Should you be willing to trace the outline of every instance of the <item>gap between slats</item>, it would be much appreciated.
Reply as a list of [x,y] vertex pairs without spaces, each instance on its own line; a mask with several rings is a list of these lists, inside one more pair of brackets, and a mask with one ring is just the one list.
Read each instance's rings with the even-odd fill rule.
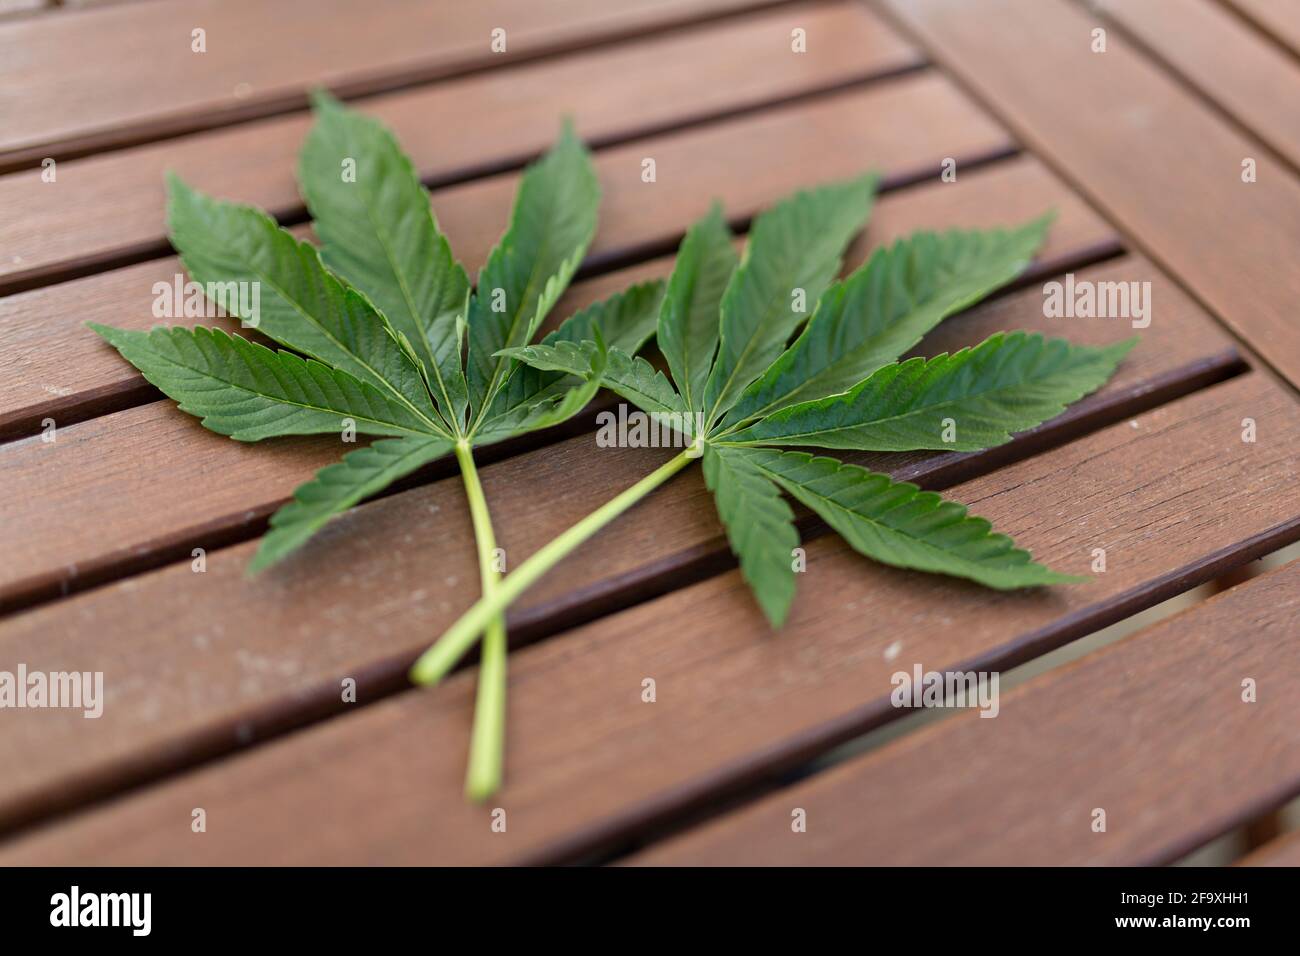
[[1279,3],[1276,22],[1272,23],[1267,22],[1261,4],[1278,3],[1278,0],[1218,0],[1220,5],[1253,30],[1262,38],[1291,57],[1300,65],[1300,14],[1292,14],[1296,24],[1288,42],[1288,37],[1281,34],[1286,16],[1286,8]]

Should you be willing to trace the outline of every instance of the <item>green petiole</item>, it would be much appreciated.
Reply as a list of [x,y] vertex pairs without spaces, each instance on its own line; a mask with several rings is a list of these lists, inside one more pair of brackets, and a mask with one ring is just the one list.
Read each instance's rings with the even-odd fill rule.
[[[487,620],[483,641],[470,751],[465,787],[467,797],[480,802],[492,795],[501,786],[505,728],[507,643],[503,611]],[[486,501],[468,441],[462,440],[455,445],[455,453],[461,469],[475,534],[480,569],[482,600],[490,599],[496,592],[501,577],[496,567],[497,546]]]
[[648,494],[700,456],[700,446],[697,442],[563,532],[494,584],[491,592],[485,585],[483,596],[431,647],[416,661],[410,673],[411,680],[418,684],[431,684],[439,682],[472,646],[479,636],[496,621],[500,621],[506,608],[525,591],[574,550]]

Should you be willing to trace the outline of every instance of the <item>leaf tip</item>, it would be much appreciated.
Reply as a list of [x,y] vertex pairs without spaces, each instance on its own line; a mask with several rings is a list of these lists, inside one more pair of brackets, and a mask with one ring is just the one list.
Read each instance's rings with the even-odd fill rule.
[[782,629],[787,619],[793,597],[779,596],[764,598],[760,597],[759,604],[773,632]]
[[1033,572],[1031,578],[1011,583],[1005,590],[1016,590],[1028,588],[1050,587],[1061,585],[1076,585],[1089,583],[1094,579],[1089,576],[1072,575],[1059,572],[1045,565],[1031,561],[1023,567]]
[[1134,335],[1110,347],[1108,351],[1111,353],[1117,362],[1123,359],[1139,344],[1141,337]]
[[193,188],[174,170],[166,170],[165,177],[167,195],[166,218],[169,232],[173,240],[173,246],[177,245],[176,237],[189,217],[201,214],[202,206],[212,201]]
[[589,157],[589,149],[578,133],[574,117],[570,114],[566,114],[561,118],[559,135],[552,149],[553,153],[568,150],[576,150],[584,155]]
[[342,110],[346,108],[342,102],[332,94],[330,90],[323,86],[312,87],[309,96],[309,101],[314,112],[323,113],[332,110]]
[[131,332],[127,330],[105,325],[93,321],[89,321],[84,324],[111,346],[120,350],[125,343],[126,338]]
[[1025,224],[1024,228],[1029,229],[1039,229],[1045,232],[1055,221],[1059,214],[1059,210],[1055,207],[1050,207],[1047,210]]
[[179,173],[172,169],[168,169],[163,173],[169,198],[172,202],[179,198],[184,198],[195,194],[195,190],[186,183]]
[[1056,579],[1052,583],[1056,584],[1073,585],[1086,584],[1094,579],[1087,576],[1058,574],[1054,572]]

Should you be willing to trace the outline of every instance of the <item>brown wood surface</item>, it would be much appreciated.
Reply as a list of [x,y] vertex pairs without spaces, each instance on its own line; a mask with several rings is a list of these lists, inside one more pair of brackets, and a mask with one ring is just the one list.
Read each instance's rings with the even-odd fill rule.
[[[357,104],[392,127],[423,177],[435,185],[510,168],[547,148],[557,134],[557,90],[583,138],[602,145],[904,70],[919,63],[919,55],[859,3],[801,4],[551,60],[493,71],[368,99]],[[0,250],[0,290],[17,288],[83,271],[165,253],[164,172],[175,171],[192,185],[220,197],[258,205],[282,220],[305,215],[295,179],[297,156],[310,125],[309,115],[296,113],[58,164],[55,183],[43,183],[40,167],[0,176]],[[790,51],[790,31],[797,25],[808,32],[811,53],[800,55]]]
[[[72,656],[87,649],[78,621],[91,617],[111,622],[142,603],[161,613],[146,623],[126,614],[124,635],[105,644],[114,655],[142,636],[146,648],[129,668],[147,673],[164,666],[163,657],[187,651],[194,618],[227,621],[240,608],[278,623],[236,630],[256,635],[263,655],[276,656],[286,647],[283,624],[319,602],[320,572],[352,547],[352,534],[377,535],[376,544],[356,541],[361,566],[392,528],[402,528],[399,567],[367,584],[369,599],[400,602],[418,591],[434,624],[398,630],[386,639],[366,643],[348,666],[382,665],[387,678],[400,680],[399,655],[411,656],[471,600],[475,561],[458,478],[360,509],[395,509],[393,522],[346,519],[284,567],[254,585],[242,573],[254,544],[218,551],[228,535],[256,533],[271,505],[247,506],[261,494],[286,495],[310,470],[299,445],[266,457],[245,449],[238,460],[213,459],[195,444],[170,475],[142,481],[138,463],[149,456],[123,451],[194,443],[172,408],[157,403],[166,412],[145,421],[141,409],[93,421],[85,446],[68,455],[71,462],[112,459],[114,466],[77,478],[77,468],[39,469],[47,484],[31,494],[79,502],[93,488],[104,504],[97,518],[107,530],[55,518],[68,509],[49,509],[66,552],[80,554],[75,584],[137,570],[141,560],[182,562],[163,575],[135,578],[86,596],[89,603],[58,602],[45,614],[24,613],[0,625],[0,648],[26,634],[41,634],[47,652],[64,643]],[[590,435],[483,469],[497,525],[511,554],[528,554],[609,494],[639,477],[653,451],[604,452],[592,461]],[[528,626],[599,611],[716,566],[726,553],[708,500],[700,497],[701,509],[680,536],[628,537],[635,525],[608,540],[616,552],[553,581],[524,600],[514,622]],[[1163,331],[1138,347],[1109,386],[1043,431],[1058,435],[1095,421],[1112,420],[1134,403],[1151,403],[1232,373],[1238,361],[1229,341],[1163,280],[1156,288],[1167,304]],[[1042,317],[1040,290],[1030,288],[951,320],[924,342],[919,352],[952,350],[1007,328],[1034,328],[1097,344],[1124,339],[1132,330],[1105,320],[1066,329]],[[194,733],[230,745],[236,724],[257,712],[283,712],[287,718],[304,719],[302,698],[281,702],[274,690],[253,685],[247,698],[234,680],[210,701],[225,701],[222,715],[204,711],[121,728],[114,738],[130,751],[149,750],[152,733]],[[24,791],[56,770],[113,775],[116,750],[101,740],[93,755],[74,742],[62,748],[43,747],[49,762],[23,759],[9,782]],[[936,192],[949,188],[930,186],[884,198],[870,231],[883,238],[932,219]],[[983,466],[969,456],[884,456],[878,463],[914,478],[952,481]],[[961,217],[959,195],[974,203],[964,215],[1005,214],[996,191],[970,185],[941,202],[947,215]],[[523,492],[539,485],[533,474],[566,474],[567,503],[539,510]],[[1121,259],[1082,273],[1099,281],[1151,274],[1147,263]],[[208,570],[200,576],[189,572],[192,548],[208,550]],[[205,686],[217,687],[215,657],[203,663]],[[211,436],[217,452],[246,447]],[[129,552],[115,546],[133,534],[143,543]],[[438,502],[432,518],[419,503],[430,495]],[[241,482],[211,481],[211,474],[239,474]],[[448,571],[427,581],[429,560]],[[322,676],[315,670],[298,675],[307,685]],[[106,551],[97,562],[86,557],[95,545]],[[166,747],[166,759],[173,760],[186,748]],[[1020,201],[1035,202],[1033,190],[1019,190]],[[63,478],[72,482],[56,492],[49,482]],[[41,536],[28,534],[29,549],[40,545]],[[444,526],[451,520],[462,521],[456,534]],[[112,720],[96,725],[105,732],[119,725]],[[116,482],[127,482],[121,495],[112,495]],[[21,556],[29,564],[39,558],[30,550]],[[999,461],[1006,449],[982,459]],[[447,475],[450,465],[425,476]]]
[[[927,52],[965,82],[1041,156],[1062,170],[1153,258],[1179,279],[1295,386],[1300,386],[1300,323],[1295,321],[1300,279],[1292,251],[1300,247],[1300,183],[1284,165],[1270,161],[1257,142],[1207,108],[1198,98],[1111,30],[1106,53],[1091,53],[1091,33],[1097,18],[1065,0],[985,0],[977,5],[958,0],[879,0],[921,39]],[[1258,181],[1242,182],[1242,161],[1249,156],[1258,160]]]
[[[588,272],[675,251],[681,233],[719,197],[739,224],[768,204],[809,183],[850,176],[876,167],[895,183],[936,176],[945,155],[968,161],[1007,153],[1012,142],[945,80],[934,74],[920,74],[877,85],[600,151],[594,159],[603,189],[599,228],[586,262]],[[158,323],[151,313],[154,281],[172,282],[181,269],[175,257],[0,299],[0,351],[19,356],[17,376],[0,384],[0,434],[37,433],[41,419],[72,409],[74,419],[85,417],[83,389],[97,413],[115,385],[138,394],[140,378],[83,326],[87,320],[144,328]],[[437,190],[432,198],[438,217],[460,260],[475,273],[506,226],[518,181],[518,173],[507,173]],[[641,159],[649,154],[657,160],[658,182],[640,182]],[[918,112],[935,118],[935,125],[910,123]],[[1013,214],[1011,210],[991,221],[1005,224]],[[1042,206],[1018,214],[1034,216]]]
[[1270,842],[1259,848],[1240,860],[1238,865],[1249,866],[1293,867],[1300,866],[1300,831],[1294,831]]
[[[762,799],[754,805],[630,858],[632,863],[659,865],[727,864],[898,865],[1147,865],[1172,861],[1300,790],[1300,561],[1283,567],[1005,694],[993,720],[968,710]],[[796,806],[806,812],[807,831],[793,833],[790,814]],[[1245,703],[1242,682],[1256,680],[1259,699]],[[1105,832],[1093,830],[1095,809],[1105,810]],[[894,663],[910,672],[914,658],[903,656]]]
[[1101,0],[1093,6],[1108,19],[1119,24],[1172,69],[1180,78],[1288,160],[1293,169],[1300,166],[1300,63],[1292,54],[1280,49],[1216,0]]
[[[204,430],[195,419],[178,412],[170,401],[160,401],[60,428],[53,444],[34,437],[0,446],[0,474],[21,503],[0,540],[0,598],[11,604],[102,580],[106,572],[115,574],[156,563],[162,557],[229,542],[231,534],[256,534],[266,516],[320,465],[335,460],[343,449],[335,436],[287,439],[253,445],[235,442]],[[850,251],[848,261],[855,264],[865,258],[866,249],[922,227],[984,226],[1027,219],[1053,205],[1061,211],[1045,254],[1058,265],[1105,245],[1110,233],[1091,213],[1030,164],[974,172],[954,184],[931,183],[881,197],[864,241]],[[1189,318],[1168,325],[1169,333],[1186,324],[1186,334],[1175,334],[1160,373],[1171,373],[1202,361],[1224,362],[1225,341],[1188,310]],[[575,307],[623,285],[632,276],[621,276],[569,293]],[[667,273],[672,260],[666,258],[636,272],[636,278]],[[1026,303],[1022,324],[1042,323],[1041,302]],[[142,448],[184,448],[184,455],[141,455]],[[84,521],[87,496],[97,501],[95,523]],[[125,366],[105,345],[95,344],[109,362]],[[79,315],[69,333],[90,337],[76,326],[87,316]],[[217,475],[243,475],[241,482],[218,480]],[[1113,324],[1106,330],[1114,339],[1123,335]],[[36,339],[34,351],[49,348],[43,339]],[[153,324],[147,313],[138,319],[142,325]],[[119,372],[134,382],[134,372]]]
[[[0,24],[0,47],[9,53],[0,64],[0,113],[7,119],[0,133],[0,165],[4,166],[207,128],[302,106],[308,89],[323,85],[347,94],[358,94],[436,78],[681,25],[762,5],[754,0],[553,0],[543,5],[500,0],[376,0],[361,5],[347,0],[172,0],[166,3],[122,4],[60,17],[20,18]],[[507,30],[507,52],[491,52],[491,31],[498,26]],[[206,30],[206,53],[192,52],[192,30]]]
[[1242,16],[1298,55],[1300,55],[1300,2],[1296,0],[1223,0],[1229,7],[1238,11]]
[[[824,771],[807,761],[905,713],[889,706],[890,675],[901,666],[1005,670],[1299,539],[1300,418],[1292,391],[1243,361],[1221,321],[1293,385],[1300,385],[1300,275],[1287,251],[1300,247],[1300,125],[1296,121],[1300,4],[1239,0],[1100,0],[870,0],[557,0],[550,2],[171,0],[3,19],[0,35],[0,281],[0,482],[11,504],[0,540],[0,667],[105,672],[104,716],[55,709],[6,711],[0,751],[0,863],[501,863],[623,858],[630,862],[1167,862],[1299,791],[1300,565],[1293,564],[1007,693],[997,721],[961,713]],[[949,351],[1012,327],[1103,345],[1134,335],[1126,320],[1045,318],[1042,282],[1068,270],[1098,281],[1151,281],[1153,322],[1111,383],[1052,422],[984,454],[844,456],[954,495],[1058,570],[1090,575],[1088,584],[1011,594],[868,563],[798,508],[809,560],[787,629],[771,634],[738,574],[697,468],[686,471],[570,557],[512,608],[507,786],[484,808],[460,795],[476,671],[471,659],[440,688],[411,690],[405,669],[478,594],[472,531],[452,464],[440,461],[337,520],[300,553],[257,579],[244,573],[268,514],[317,468],[346,450],[327,437],[242,445],[203,431],[83,327],[86,320],[148,328],[153,284],[180,271],[164,242],[161,175],[168,168],[222,197],[258,203],[310,237],[293,173],[314,85],[327,85],[394,126],[431,190],[440,221],[473,273],[505,225],[520,167],[553,139],[559,116],[570,113],[593,148],[604,193],[600,231],[576,282],[550,321],[641,278],[666,275],[683,229],[720,197],[739,233],[755,212],[793,189],[877,167],[886,178],[873,222],[846,260],[913,229],[1009,224],[1058,207],[1049,244],[1016,287],[941,326],[914,353]],[[588,429],[603,398],[566,427],[482,452],[482,477],[509,566],[671,454],[667,449],[597,449]],[[1242,862],[1295,863],[1297,841],[1280,838]],[[1260,703],[1239,702],[1241,676],[1258,677]],[[791,805],[809,810],[809,832],[790,834]],[[54,185],[33,170],[44,155],[60,159]],[[1088,50],[1095,25],[1109,27],[1108,53]],[[1244,156],[1259,160],[1259,183],[1239,181]],[[1108,833],[1091,833],[1089,809],[1109,811]],[[947,156],[959,160],[955,185],[934,175]],[[494,26],[508,29],[509,53],[489,50]],[[361,706],[340,700],[344,678],[357,680]],[[789,50],[794,26],[808,30],[808,54]],[[189,52],[195,26],[206,28],[209,53]],[[657,160],[658,183],[639,182],[644,157]],[[208,833],[189,831],[194,807],[208,811]],[[507,832],[489,830],[491,807],[507,810]],[[1108,571],[1089,574],[1096,547],[1107,549]],[[59,426],[54,444],[38,438],[44,418]],[[640,700],[645,677],[657,681],[657,702]],[[1240,440],[1245,418],[1257,422],[1258,441]]]
[[[1108,570],[1085,585],[1028,593],[1004,593],[871,564],[829,536],[807,543],[809,564],[787,628],[771,635],[738,574],[730,572],[512,654],[507,785],[492,804],[508,811],[507,834],[491,834],[489,809],[464,804],[460,787],[475,672],[464,670],[436,689],[407,692],[24,835],[0,849],[0,863],[475,862],[572,858],[793,763],[899,713],[887,703],[895,660],[921,660],[929,667],[1004,668],[1169,596],[1300,535],[1294,492],[1300,431],[1290,398],[1263,376],[1250,373],[957,487],[951,493],[1062,571],[1087,574],[1095,546],[1109,550]],[[416,517],[427,490],[373,504],[371,516],[411,503],[386,530],[413,540],[349,550],[356,560],[321,560],[308,588],[289,582],[260,601],[247,589],[216,618],[191,617],[187,630],[149,594],[177,594],[153,579],[183,590],[187,568],[138,579],[27,616],[28,636],[4,643],[44,666],[103,666],[138,642],[171,629],[170,643],[192,647],[191,665],[143,674],[123,659],[119,681],[148,680],[145,688],[122,687],[108,709],[150,708],[152,700],[223,699],[226,675],[285,689],[324,656],[354,646],[358,632],[385,642],[390,631],[436,629],[439,615],[408,589],[433,587],[444,545],[421,533]],[[710,505],[694,471],[685,473],[566,563],[558,577],[580,580],[593,563],[607,575],[652,540],[688,546],[687,530],[706,518]],[[75,615],[80,607],[84,626],[132,617],[131,641],[81,642],[78,654],[39,657],[53,614]],[[25,755],[8,763],[22,774],[31,760],[72,743],[94,755],[85,721],[56,748],[54,725],[70,716],[43,712],[42,745],[14,736]],[[1260,422],[1260,442],[1240,441],[1241,419],[1249,414]],[[264,626],[277,630],[280,644],[254,649],[247,643]],[[220,586],[230,564],[217,560],[199,587]],[[311,619],[292,616],[299,591],[310,591]],[[207,810],[208,833],[189,832],[192,808]],[[319,690],[336,696],[339,678],[357,672],[343,664]],[[561,493],[551,507],[579,512],[588,504]],[[657,703],[641,703],[641,680],[657,681]],[[534,482],[551,488],[578,481],[578,472]],[[488,492],[503,507],[516,482]],[[1295,697],[1283,686],[1266,713]]]

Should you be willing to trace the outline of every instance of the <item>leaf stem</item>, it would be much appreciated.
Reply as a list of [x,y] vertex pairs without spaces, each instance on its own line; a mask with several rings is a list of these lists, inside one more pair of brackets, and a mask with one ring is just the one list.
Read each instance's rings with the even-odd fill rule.
[[[487,622],[484,633],[469,759],[466,777],[466,794],[472,800],[481,801],[494,794],[501,785],[505,728],[507,646],[504,613],[498,613]],[[461,470],[475,533],[480,569],[482,601],[493,596],[501,580],[496,564],[497,546],[486,501],[468,441],[463,440],[456,443],[455,453]]]
[[480,633],[529,587],[578,547],[646,495],[699,457],[698,443],[676,456],[563,532],[509,573],[490,594],[485,590],[484,596],[444,633],[442,637],[417,660],[411,671],[411,680],[419,685],[437,683],[470,648]]

